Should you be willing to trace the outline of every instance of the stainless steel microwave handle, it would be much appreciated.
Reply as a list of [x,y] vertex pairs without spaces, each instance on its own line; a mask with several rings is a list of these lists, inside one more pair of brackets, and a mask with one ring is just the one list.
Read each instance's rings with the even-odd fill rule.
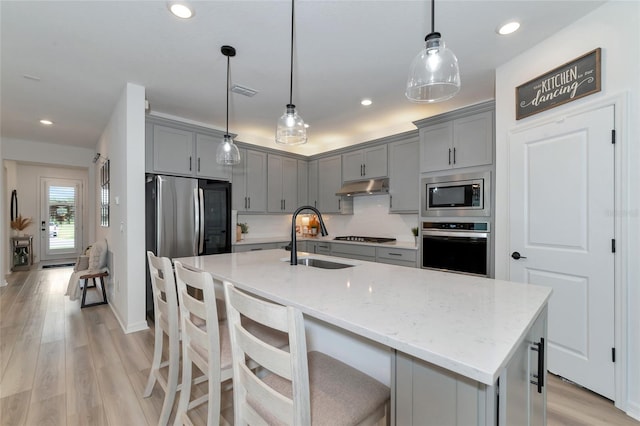
[[423,236],[447,237],[470,238],[480,238],[487,239],[490,233],[484,232],[478,232],[456,231],[451,231],[427,230],[423,229],[422,232]]

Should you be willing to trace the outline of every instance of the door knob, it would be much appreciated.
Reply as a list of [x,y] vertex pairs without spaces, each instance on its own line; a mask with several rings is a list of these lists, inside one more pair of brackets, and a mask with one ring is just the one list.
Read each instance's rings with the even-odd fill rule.
[[519,252],[515,251],[511,254],[511,257],[516,260],[522,259],[526,259],[526,257],[525,256],[521,256]]

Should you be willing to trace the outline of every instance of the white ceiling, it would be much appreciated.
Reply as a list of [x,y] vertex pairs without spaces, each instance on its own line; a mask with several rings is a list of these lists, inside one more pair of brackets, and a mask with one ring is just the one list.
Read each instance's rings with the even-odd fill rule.
[[[259,94],[251,98],[231,93],[229,131],[238,135],[238,141],[278,148],[274,142],[275,124],[288,102],[291,1],[213,1],[191,2],[196,14],[191,20],[180,20],[169,13],[165,1],[0,1],[0,5],[1,115],[1,135],[4,137],[94,148],[127,81],[144,86],[153,114],[180,117],[223,130],[225,126],[226,59],[219,50],[226,43],[237,48],[237,56],[231,59],[231,82],[257,90]],[[601,1],[475,1],[437,0],[435,28],[460,60],[462,91],[452,100],[438,104],[412,104],[403,95],[410,62],[422,47],[425,35],[430,31],[430,5],[429,1],[300,0],[296,2],[296,24],[293,101],[309,127],[309,143],[289,151],[309,155],[414,129],[413,121],[494,98],[494,69],[605,2]],[[522,24],[521,30],[510,36],[497,36],[496,26],[516,17]],[[47,128],[38,123],[41,118],[51,119],[56,124]],[[374,101],[370,107],[360,106],[360,99],[367,97]]]

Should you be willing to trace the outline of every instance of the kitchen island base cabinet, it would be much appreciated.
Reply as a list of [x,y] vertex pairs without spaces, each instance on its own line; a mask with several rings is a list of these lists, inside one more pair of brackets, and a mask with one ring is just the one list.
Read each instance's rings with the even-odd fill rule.
[[[545,345],[546,335],[547,312],[546,307],[540,314],[492,387],[397,351],[392,358],[392,425],[438,426],[449,425],[461,426],[474,425],[486,426],[493,425],[546,426],[546,351],[540,351],[539,347]],[[541,379],[538,368],[542,368]]]

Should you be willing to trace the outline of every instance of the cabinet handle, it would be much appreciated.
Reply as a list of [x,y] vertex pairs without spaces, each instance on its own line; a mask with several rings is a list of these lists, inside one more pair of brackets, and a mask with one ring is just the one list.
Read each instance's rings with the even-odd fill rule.
[[361,163],[360,168],[360,176],[363,176],[363,166]]
[[339,197],[338,202],[338,210],[342,209],[341,208],[341,200]]
[[402,254],[400,253],[394,253],[391,252],[387,253],[388,255],[395,256],[402,256]]
[[451,165],[451,150],[449,147],[448,154],[448,164]]
[[197,164],[197,172],[200,172],[200,157],[198,157]]
[[366,176],[366,164],[363,164],[363,175],[361,176]]
[[247,197],[248,201],[248,209],[252,208],[250,206],[250,197]]
[[245,195],[244,200],[244,208],[247,209],[247,198]]
[[251,248],[250,251],[258,251],[263,250],[263,248]]
[[390,195],[389,198],[389,208],[392,208],[392,195]]
[[454,146],[453,153],[453,163],[456,164],[456,149]]
[[540,342],[534,342],[530,349],[538,353],[537,374],[532,374],[532,379],[530,379],[530,383],[536,385],[538,393],[542,393],[542,388],[544,385],[544,359],[545,355],[544,342],[544,338],[540,338]]
[[192,158],[190,155],[189,160],[189,171],[192,171]]

